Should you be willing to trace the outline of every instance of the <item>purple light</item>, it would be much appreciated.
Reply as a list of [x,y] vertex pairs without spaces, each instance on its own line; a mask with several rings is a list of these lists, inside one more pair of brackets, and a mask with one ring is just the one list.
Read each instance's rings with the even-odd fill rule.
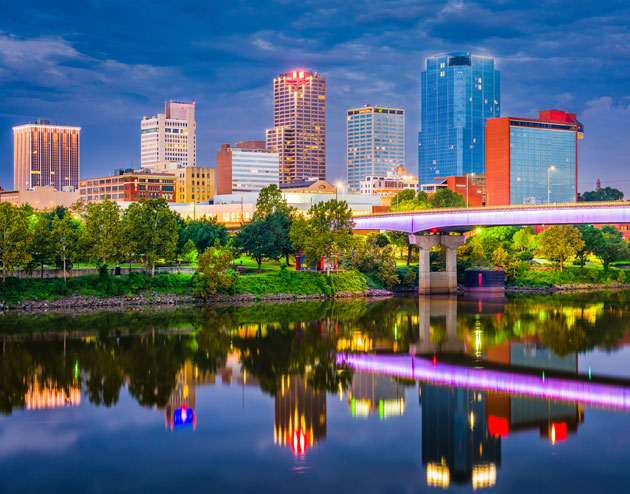
[[358,354],[337,353],[336,358],[337,365],[345,365],[354,370],[370,372],[458,387],[472,388],[495,392],[582,403],[592,405],[630,410],[630,387],[625,387],[553,378],[545,378],[544,383],[541,377],[482,369],[477,369],[439,363],[434,367],[433,362],[413,356]]
[[605,206],[587,206],[530,207],[498,209],[471,209],[452,210],[447,212],[429,211],[382,215],[360,216],[353,218],[356,230],[386,230],[413,233],[430,230],[434,228],[474,227],[479,225],[494,226],[557,224],[585,224],[630,223],[630,204]]

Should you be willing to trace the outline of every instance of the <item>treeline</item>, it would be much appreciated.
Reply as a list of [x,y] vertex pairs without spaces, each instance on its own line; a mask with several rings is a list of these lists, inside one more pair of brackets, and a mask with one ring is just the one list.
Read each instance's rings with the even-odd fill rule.
[[140,262],[153,277],[157,261],[195,260],[198,251],[203,251],[210,245],[227,243],[229,236],[226,228],[213,219],[187,220],[172,212],[164,199],[142,199],[125,210],[109,199],[99,203],[89,203],[82,211],[78,208],[68,209],[60,207],[49,213],[36,213],[28,206],[16,207],[6,202],[0,204],[0,259],[3,270],[3,283],[8,274],[17,268],[44,270],[45,266],[55,266],[64,271],[64,281],[68,269],[78,262],[91,263],[100,268],[119,265],[124,262]]
[[[587,274],[585,269],[581,270],[583,281],[600,282],[611,278],[609,270],[612,263],[630,260],[630,249],[623,237],[623,233],[614,226],[608,225],[598,228],[591,225],[554,225],[536,234],[532,227],[495,227],[482,229],[476,234],[469,237],[465,245],[458,249],[458,269],[461,275],[465,269],[481,269],[493,266],[500,267],[505,271],[508,282],[528,278],[528,272],[535,268],[532,262],[536,257],[549,261],[552,269],[562,273],[567,262],[572,261],[573,265],[584,268],[588,262],[601,264],[603,270],[601,275],[594,270]],[[565,279],[569,282],[573,281],[571,275],[555,274],[553,279]],[[625,272],[620,270],[616,275],[616,281],[626,282]],[[540,269],[548,269],[539,265],[537,273],[540,278]],[[580,281],[579,277],[574,281]]]

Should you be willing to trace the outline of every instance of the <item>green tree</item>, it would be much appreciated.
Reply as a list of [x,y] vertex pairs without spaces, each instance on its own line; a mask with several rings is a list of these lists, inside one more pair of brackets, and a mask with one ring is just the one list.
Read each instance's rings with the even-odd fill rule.
[[202,218],[195,220],[178,220],[178,229],[179,235],[178,248],[180,252],[183,247],[189,239],[193,241],[198,252],[200,253],[204,252],[206,248],[215,244],[218,239],[221,245],[225,245],[229,239],[229,235],[226,226],[221,224],[214,218]]
[[616,227],[609,225],[604,225],[601,229],[602,241],[597,243],[592,250],[593,254],[601,260],[604,270],[608,271],[611,262],[619,261],[627,259],[628,255],[628,248],[622,233]]
[[32,233],[29,228],[29,216],[28,211],[24,208],[17,208],[8,202],[2,202],[0,205],[0,257],[2,264],[3,272],[2,274],[3,284],[5,283],[7,271],[11,272],[17,267],[27,265],[31,259],[31,255],[29,251],[30,245],[32,241]]
[[82,241],[87,257],[95,261],[100,268],[104,268],[108,265],[117,264],[124,256],[129,246],[129,239],[121,215],[121,209],[117,204],[107,199],[99,203],[89,203],[86,207],[84,216],[85,226],[82,237]]
[[541,232],[538,236],[538,251],[541,256],[553,262],[559,263],[559,268],[562,272],[565,260],[574,257],[584,245],[580,231],[574,227],[569,225],[555,225]]
[[154,278],[157,259],[174,259],[177,243],[177,219],[164,198],[158,199],[141,199],[136,203],[131,204],[125,213],[129,228],[129,239],[135,247],[135,251],[139,254],[147,270],[151,267],[151,277]]
[[311,205],[308,215],[309,219],[299,218],[294,221],[290,231],[290,238],[296,250],[303,250],[305,255],[309,259],[318,259],[322,257],[329,257],[338,252],[350,248],[353,242],[352,229],[354,225],[351,211],[346,202],[335,199]]
[[65,215],[61,218],[55,215],[52,221],[52,228],[50,234],[52,253],[59,258],[63,267],[63,272],[64,282],[67,282],[67,263],[75,260],[79,250],[79,234],[70,215]]
[[460,208],[466,206],[466,201],[462,195],[447,188],[442,188],[432,195],[430,199],[430,203],[431,207],[436,208]]
[[600,201],[618,201],[623,199],[624,195],[621,191],[615,188],[607,187],[600,189],[596,191],[588,191],[578,195],[578,201],[583,202]]
[[357,240],[350,254],[349,262],[352,267],[378,281],[388,289],[400,283],[393,247],[389,245],[380,246],[378,235],[369,235],[363,240]]
[[[396,196],[393,197],[391,201],[389,210],[393,212],[411,211],[427,209],[431,207],[429,195],[423,191],[419,191],[415,197],[412,190],[408,189],[401,192]],[[398,197],[398,201],[396,201],[396,197]]]
[[190,263],[195,262],[198,256],[198,252],[193,241],[188,239],[181,252],[183,259]]
[[492,261],[495,266],[501,267],[505,268],[509,261],[509,255],[504,249],[502,245],[499,245],[493,253],[492,257]]
[[258,263],[258,271],[260,274],[263,259],[267,259],[278,260],[282,254],[282,246],[280,240],[281,228],[275,213],[266,217],[258,217],[243,226],[240,233],[236,236],[234,245],[240,252],[248,255]]
[[46,215],[37,215],[37,220],[32,227],[33,236],[33,240],[30,247],[30,251],[32,258],[32,264],[40,267],[40,272],[41,278],[43,278],[44,270],[44,265],[52,261],[53,251],[51,243],[51,236],[50,232],[51,228],[51,222]]
[[584,244],[577,252],[576,257],[579,261],[581,267],[584,267],[587,257],[592,254],[594,255],[595,251],[602,251],[605,240],[601,229],[597,228],[592,225],[578,225],[577,228],[581,233]]
[[513,244],[513,248],[517,251],[533,250],[536,248],[535,239],[535,235],[533,227],[525,227],[520,229],[514,233],[512,238]]
[[229,292],[236,281],[236,275],[231,269],[233,258],[230,251],[221,247],[217,240],[214,246],[207,249],[197,258],[198,265],[197,272],[200,276],[195,278],[194,283],[194,293],[197,297],[204,298],[208,298],[214,295],[219,291],[225,292]]
[[280,189],[274,183],[260,190],[256,206],[256,210],[254,214],[254,219],[265,219],[271,216],[275,217],[275,224],[278,228],[277,232],[279,245],[287,264],[290,265],[290,256],[293,252],[293,248],[289,235],[295,212],[295,208],[290,207]]

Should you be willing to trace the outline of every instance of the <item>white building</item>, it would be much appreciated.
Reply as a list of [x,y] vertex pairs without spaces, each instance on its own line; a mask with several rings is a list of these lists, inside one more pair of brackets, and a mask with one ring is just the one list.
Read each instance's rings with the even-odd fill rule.
[[196,166],[195,103],[186,103],[170,101],[165,103],[165,113],[153,117],[145,116],[141,122],[141,168],[153,168],[157,162],[179,162],[187,166]]
[[393,195],[408,189],[413,190],[416,194],[418,191],[418,178],[412,175],[408,175],[405,168],[397,168],[395,172],[388,172],[386,176],[368,176],[360,182],[360,194],[366,195],[389,196]]
[[240,143],[233,147],[228,144],[223,144],[217,155],[217,194],[228,194],[238,192],[257,192],[271,184],[279,185],[279,153],[266,149],[264,141],[249,141]]

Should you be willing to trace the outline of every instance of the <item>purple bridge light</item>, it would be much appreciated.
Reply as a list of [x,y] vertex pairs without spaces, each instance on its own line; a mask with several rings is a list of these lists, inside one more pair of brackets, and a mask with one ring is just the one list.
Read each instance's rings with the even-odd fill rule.
[[385,230],[406,232],[410,234],[435,229],[441,231],[458,230],[469,230],[477,226],[502,226],[572,224],[618,224],[630,223],[630,202],[612,202],[596,204],[580,203],[543,206],[511,206],[491,208],[468,208],[445,210],[430,210],[354,217],[355,230]]
[[430,361],[410,355],[384,355],[336,353],[336,365],[345,365],[354,370],[383,374],[451,386],[478,389],[488,391],[586,404],[590,405],[630,410],[630,387],[617,386],[555,378],[547,378],[492,370],[470,368]]

